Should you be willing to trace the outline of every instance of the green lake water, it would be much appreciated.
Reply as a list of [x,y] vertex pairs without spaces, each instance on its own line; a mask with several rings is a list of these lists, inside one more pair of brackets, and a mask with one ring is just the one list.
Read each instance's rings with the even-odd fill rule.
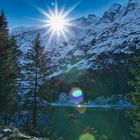
[[[134,140],[130,135],[130,122],[126,119],[125,114],[125,110],[121,109],[112,109],[84,108],[64,107],[53,107],[49,113],[49,122],[51,126],[52,121],[54,126],[55,126],[54,131],[58,131],[57,132],[58,135],[63,137],[64,140]],[[45,128],[45,123],[44,126]]]

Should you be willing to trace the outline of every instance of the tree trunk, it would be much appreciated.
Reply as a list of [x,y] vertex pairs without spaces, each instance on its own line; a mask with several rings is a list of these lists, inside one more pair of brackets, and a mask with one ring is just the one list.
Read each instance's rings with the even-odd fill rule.
[[4,118],[4,125],[7,125],[8,123],[8,115],[7,111],[5,111]]
[[34,94],[33,101],[33,110],[32,121],[33,129],[35,129],[37,124],[37,99],[38,85],[38,77],[37,68],[36,71],[35,84]]
[[37,125],[37,100],[38,86],[38,62],[39,64],[38,60],[39,62],[38,58],[39,60],[38,56],[39,50],[38,52],[38,48],[39,47],[35,48],[36,54],[35,63],[36,61],[35,68],[35,83],[34,88],[35,86],[34,93],[34,97],[33,101],[34,99],[33,104],[33,113],[32,117],[33,117],[32,119],[33,123],[32,121],[33,129],[35,129]]

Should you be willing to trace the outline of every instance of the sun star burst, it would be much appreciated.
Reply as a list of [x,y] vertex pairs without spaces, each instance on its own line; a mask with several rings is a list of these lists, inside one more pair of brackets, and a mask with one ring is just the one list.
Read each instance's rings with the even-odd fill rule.
[[65,31],[68,31],[68,26],[70,26],[70,22],[69,19],[66,18],[63,14],[56,12],[57,13],[52,13],[52,15],[48,15],[47,17],[49,18],[46,20],[46,28],[47,26],[50,30],[52,32],[56,33],[58,35],[63,35],[67,32]]
[[46,34],[50,36],[49,37],[48,43],[49,42],[55,38],[55,39],[59,37],[59,38],[63,38],[63,39],[67,40],[68,33],[69,35],[70,33],[70,29],[69,31],[70,26],[72,26],[71,20],[72,19],[68,18],[69,11],[65,12],[63,9],[59,11],[58,10],[57,6],[54,11],[50,10],[49,11],[48,13],[45,13],[46,18],[45,21],[45,27],[47,30]]
[[63,7],[61,10],[58,10],[57,2],[56,4],[55,2],[54,10],[49,9],[47,12],[42,10],[43,9],[39,9],[40,12],[44,15],[45,15],[45,19],[42,20],[44,24],[43,25],[43,26],[41,27],[46,28],[46,32],[47,33],[43,34],[49,36],[48,41],[49,44],[53,42],[57,42],[59,37],[59,39],[64,39],[66,42],[71,34],[71,27],[75,26],[74,25],[73,22],[74,18],[69,18],[69,14],[76,8],[79,3],[79,2],[77,3],[72,7],[66,11],[65,11]]
[[63,30],[63,29],[65,25],[65,19],[62,19],[64,18],[60,15],[57,15],[53,17],[50,19],[49,25],[53,28],[52,29],[56,31],[60,31]]

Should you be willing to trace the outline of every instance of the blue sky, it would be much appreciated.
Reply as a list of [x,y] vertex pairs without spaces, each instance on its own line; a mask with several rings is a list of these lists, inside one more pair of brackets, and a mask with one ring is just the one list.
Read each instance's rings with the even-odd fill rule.
[[[35,26],[40,24],[40,21],[37,20],[37,18],[44,18],[42,14],[38,11],[37,7],[38,7],[46,11],[47,13],[49,7],[53,8],[53,4],[55,0],[0,0],[0,9],[4,9],[7,15],[8,20],[10,29],[14,27],[21,26]],[[127,2],[129,0],[81,0],[81,1],[77,7],[73,10],[70,16],[73,18],[76,18],[81,16],[85,16],[89,14],[95,14],[101,16],[104,12],[106,10],[114,3],[118,3],[122,4]],[[79,2],[79,0],[57,0],[59,8],[65,7],[66,10],[73,6],[75,4]]]

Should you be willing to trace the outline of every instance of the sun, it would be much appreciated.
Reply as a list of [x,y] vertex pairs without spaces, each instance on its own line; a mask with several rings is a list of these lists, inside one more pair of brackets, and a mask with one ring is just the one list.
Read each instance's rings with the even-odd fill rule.
[[47,15],[46,23],[46,27],[48,27],[50,31],[57,34],[58,35],[64,35],[68,30],[68,26],[72,25],[71,24],[69,19],[65,17],[65,15],[61,13],[58,13],[58,11],[53,13],[51,11],[51,15]]
[[39,8],[38,9],[44,16],[45,14],[45,18],[41,20],[43,23],[43,25],[41,27],[46,29],[46,33],[45,31],[44,36],[49,36],[48,40],[48,44],[52,44],[52,42],[55,42],[59,40],[64,39],[66,41],[68,41],[68,39],[71,35],[72,31],[71,33],[71,28],[75,26],[73,22],[75,18],[70,17],[70,13],[78,6],[79,2],[77,3],[66,11],[65,12],[64,8],[60,9],[58,9],[57,1],[54,5],[54,6],[53,10],[49,8],[48,9],[50,10],[45,11]]
[[64,18],[62,17],[64,16],[59,15],[55,15],[57,16],[52,17],[49,22],[50,25],[52,29],[56,31],[60,31],[63,30],[64,27],[66,23]]

